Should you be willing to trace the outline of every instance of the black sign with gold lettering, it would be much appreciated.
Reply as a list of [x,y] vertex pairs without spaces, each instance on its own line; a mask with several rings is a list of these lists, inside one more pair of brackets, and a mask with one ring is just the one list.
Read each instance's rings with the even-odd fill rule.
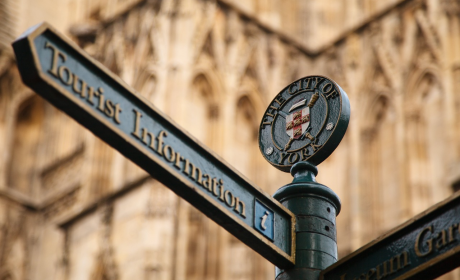
[[294,263],[295,242],[294,237],[295,216],[278,202],[253,185],[216,155],[195,140],[152,105],[102,65],[90,57],[72,42],[62,36],[45,22],[30,29],[13,43],[19,69],[24,83],[57,107],[65,112],[183,198],[278,267],[288,267]]
[[409,279],[426,280],[433,279],[459,266],[460,262],[460,191],[453,196],[442,202],[437,204],[388,233],[365,246],[329,267],[321,273],[320,280],[357,280],[361,279],[376,280]]

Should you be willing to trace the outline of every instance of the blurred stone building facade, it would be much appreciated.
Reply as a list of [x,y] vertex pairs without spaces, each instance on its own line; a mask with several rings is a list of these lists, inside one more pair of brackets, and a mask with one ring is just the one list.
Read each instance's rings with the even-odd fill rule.
[[[279,172],[264,161],[258,150],[257,132],[263,112],[276,93],[291,81],[306,75],[320,74],[333,78],[348,94],[352,108],[352,117],[347,134],[336,152],[319,167],[319,181],[333,189],[342,200],[342,211],[337,219],[339,256],[344,256],[449,195],[460,188],[460,0],[328,0],[59,0],[0,0],[0,280],[45,279],[84,280],[153,279],[157,280],[274,279],[273,266],[82,127],[21,84],[10,45],[13,39],[33,24],[46,20],[71,38],[174,120],[270,194],[292,180],[290,175]],[[453,272],[445,279],[460,279]]]

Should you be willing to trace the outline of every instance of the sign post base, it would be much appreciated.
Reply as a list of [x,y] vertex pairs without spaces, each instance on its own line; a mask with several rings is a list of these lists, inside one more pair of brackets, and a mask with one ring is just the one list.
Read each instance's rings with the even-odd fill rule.
[[317,183],[315,177],[318,172],[317,167],[307,162],[299,162],[292,166],[291,173],[294,177],[293,182],[277,190],[273,197],[279,201],[286,207],[296,215],[296,242],[295,265],[288,269],[282,269],[276,268],[276,280],[318,280],[320,272],[337,261],[336,216],[340,213],[341,203],[339,197],[329,188],[321,184]]

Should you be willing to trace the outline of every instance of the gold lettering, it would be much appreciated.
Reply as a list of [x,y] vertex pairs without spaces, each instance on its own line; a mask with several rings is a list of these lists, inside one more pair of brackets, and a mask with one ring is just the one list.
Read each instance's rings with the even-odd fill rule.
[[[331,83],[327,83],[323,86],[322,90],[324,94],[328,94],[333,88],[333,85]],[[325,88],[328,87],[328,89]]]
[[215,196],[219,196],[219,194],[217,192],[217,180],[218,179],[214,178],[212,180],[212,191]]
[[[197,167],[193,164],[187,159],[185,159],[185,167],[183,172],[188,175],[194,180],[200,184],[201,184],[202,177],[202,173],[200,168]],[[196,176],[197,175],[199,176]]]
[[[294,84],[294,83],[289,86],[288,88],[288,92],[291,96],[292,95],[299,91],[301,83],[301,81],[298,81],[300,82]],[[296,86],[296,87],[295,91],[292,91],[292,86]]]
[[396,272],[402,268],[401,265],[400,260],[401,262],[401,255],[398,255],[390,259],[390,269],[389,274],[392,274]]
[[335,90],[333,91],[326,96],[326,100],[327,99],[333,98],[338,95],[337,91]]
[[[225,192],[224,196],[225,200],[225,203],[230,207],[234,207],[235,205],[235,198],[232,193],[228,190],[226,191]],[[230,202],[229,202],[227,198],[230,198]]]
[[[62,82],[67,85],[71,85],[73,81],[73,75],[69,69],[65,66],[61,66],[60,68],[59,66],[59,77]],[[67,81],[64,77],[64,72],[66,72],[67,77]]]
[[115,113],[114,120],[119,124],[121,123],[119,117],[119,115],[122,111],[121,107],[120,109],[120,104],[116,104],[115,107]]
[[[389,274],[392,274],[396,272],[396,271],[400,269],[400,265],[399,260],[400,262],[400,256],[398,255],[395,257],[390,259],[390,265]],[[396,260],[396,265],[395,263]]]
[[[80,81],[79,77],[75,74],[72,75],[74,75],[73,82],[73,91],[76,93],[80,94],[81,97],[84,98],[86,97],[87,85],[85,81],[81,79]],[[80,91],[78,88],[78,82],[80,82],[81,86]]]
[[134,109],[133,110],[134,114],[135,112],[136,118],[135,116],[134,130],[131,134],[135,136],[136,138],[141,139],[140,132],[139,134],[140,126],[140,119],[142,116],[142,114]]
[[310,89],[309,88],[311,85],[311,78],[308,78],[303,80],[306,81],[306,89]]
[[434,233],[433,232],[433,226],[429,226],[429,227],[423,229],[418,235],[416,239],[415,246],[415,252],[418,257],[422,257],[426,256],[432,252],[432,244],[433,240],[432,239],[428,239],[427,241],[428,247],[428,251],[424,253],[420,252],[421,240],[424,236],[426,232]]
[[281,106],[286,100],[280,95],[279,95],[273,100],[276,102]]
[[410,264],[408,256],[408,252],[406,251],[405,251],[402,253],[404,257],[404,263],[402,267],[402,268],[406,268],[405,267],[410,265]]
[[103,112],[104,112],[104,94],[103,96],[104,91],[103,88],[99,87],[97,91],[96,93],[95,91],[95,95],[99,97],[99,102],[98,109]]
[[315,152],[323,145],[318,145],[311,143],[310,144],[311,148],[312,146],[313,152]]
[[114,115],[114,105],[112,101],[108,99],[106,101],[104,113],[109,117],[112,118]]
[[[404,252],[390,259],[390,270],[389,274],[392,274],[410,265],[410,264],[408,261],[408,255],[407,251],[404,251]],[[401,264],[401,257],[403,257],[403,261]]]
[[166,137],[167,136],[167,132],[163,130],[161,130],[157,138],[158,144],[158,146],[156,152],[161,155],[164,155],[162,154],[163,146],[163,137]]
[[89,87],[88,96],[88,97],[87,101],[91,104],[93,105],[94,104],[93,99],[94,93],[94,89],[93,87]]
[[174,166],[178,169],[180,170],[181,169],[180,165],[180,161],[183,160],[183,157],[181,157],[180,153],[177,152],[176,154],[176,158]]
[[305,148],[301,151],[302,153],[302,161],[308,160],[307,159],[309,156],[308,152],[309,153],[307,148]]
[[67,57],[64,53],[60,52],[57,48],[48,42],[46,42],[45,45],[45,49],[48,48],[49,48],[53,51],[53,55],[51,69],[47,71],[56,77],[59,78],[58,73],[58,61],[60,56],[63,62],[65,62],[67,58]]
[[281,153],[279,164],[283,164],[284,160],[289,156],[289,153],[285,153],[281,152],[280,155]]
[[377,269],[373,268],[369,270],[366,276],[366,280],[373,280],[373,279],[376,275],[375,276],[376,272],[376,270]]
[[225,201],[224,194],[224,187],[223,183],[224,184],[222,179],[219,180],[220,186],[220,195],[219,199],[222,201]]
[[207,174],[203,174],[203,180],[201,181],[201,185],[206,189],[209,191],[212,191],[212,186],[211,177]]
[[268,107],[274,110],[278,110],[278,108],[271,105],[272,106]]
[[[148,130],[144,128],[142,128],[142,140],[147,146],[148,144],[150,148],[155,151],[154,142],[154,135],[150,132],[148,132]],[[149,138],[150,141],[149,142],[147,138]]]
[[315,85],[313,89],[317,89],[319,85],[324,79],[324,78],[319,77],[315,77]]
[[264,122],[263,121],[262,126],[268,125],[271,125],[273,123],[271,122]]
[[[366,273],[361,273],[358,278],[354,277],[353,276],[353,280],[359,280],[363,279],[368,280],[380,280],[384,279],[388,276],[395,273],[400,270],[406,268],[404,267],[410,266],[408,252],[404,250],[403,252],[378,265],[374,268],[369,269]],[[340,276],[340,280],[346,280],[347,273]]]
[[443,230],[437,234],[435,238],[436,240],[437,238],[436,247],[438,249],[440,249],[447,245],[447,235],[446,230]]
[[[387,276],[387,263],[386,261],[382,264],[377,266],[377,280],[380,280]],[[383,271],[381,273],[380,268],[383,267]]]
[[[200,168],[196,167],[192,164],[190,162],[190,164],[192,167],[192,171],[191,175],[192,179],[196,178],[196,180],[199,184],[201,182],[202,176],[202,172]],[[194,175],[196,174],[197,176]]]
[[[237,197],[235,197],[235,206],[234,211],[239,214],[243,217],[245,218],[246,217],[245,214],[245,205],[243,201],[242,201]],[[240,204],[241,206],[241,211],[240,208]]]
[[171,146],[167,145],[165,145],[163,151],[164,157],[167,161],[172,162],[176,161],[175,160],[175,152]]
[[450,226],[448,230],[449,230],[449,241],[447,242],[451,243],[455,241],[456,241],[456,239],[454,235],[454,231],[453,230],[459,226],[458,224],[454,224]]
[[[299,155],[296,153],[292,153],[289,155],[288,162],[291,164],[296,163],[299,159]],[[295,155],[295,157],[293,160],[293,156]]]

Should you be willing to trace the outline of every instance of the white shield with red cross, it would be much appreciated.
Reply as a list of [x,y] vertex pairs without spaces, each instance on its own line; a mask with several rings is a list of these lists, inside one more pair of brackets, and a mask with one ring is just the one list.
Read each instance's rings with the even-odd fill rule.
[[305,132],[309,126],[310,122],[310,109],[311,108],[307,107],[303,109],[295,112],[291,114],[286,117],[286,132],[290,137],[292,139],[296,139],[300,138],[301,135],[305,133]]

